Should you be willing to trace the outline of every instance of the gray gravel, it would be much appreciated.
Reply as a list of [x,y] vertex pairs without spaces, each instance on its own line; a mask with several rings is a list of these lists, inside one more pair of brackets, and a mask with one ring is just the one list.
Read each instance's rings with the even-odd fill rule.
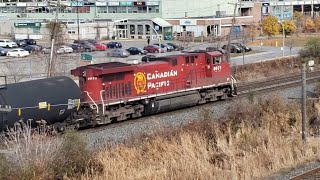
[[[94,149],[103,147],[106,145],[113,145],[120,142],[127,140],[139,135],[144,134],[151,134],[155,132],[160,129],[171,127],[178,127],[193,121],[202,120],[201,113],[204,108],[209,108],[214,113],[215,119],[219,119],[225,114],[227,110],[233,107],[236,102],[234,101],[224,101],[217,103],[211,103],[203,105],[175,111],[167,113],[159,114],[154,116],[141,118],[104,126],[92,129],[82,131],[83,136],[84,135],[88,142],[89,147]],[[293,97],[299,98],[301,93],[301,87],[296,87],[294,88],[290,88],[276,92],[271,92],[277,94],[281,96],[288,101],[299,101],[297,100],[288,100]],[[307,91],[312,92],[315,85],[316,84],[308,85]],[[261,96],[265,97],[269,94]]]
[[314,169],[319,167],[320,166],[320,162],[311,162],[306,164],[305,164],[298,167],[291,169],[286,170],[288,171],[284,171],[269,177],[268,177],[263,180],[288,180],[294,177],[306,172]]

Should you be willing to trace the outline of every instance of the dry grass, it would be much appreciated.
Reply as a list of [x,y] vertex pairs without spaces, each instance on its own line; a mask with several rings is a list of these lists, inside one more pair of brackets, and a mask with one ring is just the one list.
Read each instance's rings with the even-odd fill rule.
[[271,76],[281,75],[294,72],[299,72],[300,70],[300,63],[301,65],[299,58],[295,57],[289,57],[287,58],[282,58],[277,60],[260,62],[251,64],[247,64],[234,67],[233,66],[233,71],[235,75],[235,78],[239,81],[247,81],[256,80],[260,78],[265,78]]
[[199,121],[175,130],[163,130],[162,133],[152,136],[143,136],[132,143],[128,145],[123,144],[113,148],[108,148],[98,153],[96,158],[102,165],[103,173],[97,173],[93,175],[84,174],[81,179],[255,179],[268,176],[284,168],[294,167],[299,164],[319,159],[319,152],[320,144],[317,139],[310,141],[306,144],[301,143],[299,130],[300,122],[299,107],[295,104],[286,105],[280,98],[270,98],[272,99],[258,101],[253,104],[246,102],[239,102],[237,106],[223,122],[215,123],[212,121]]
[[17,179],[33,180],[52,179],[63,179],[68,176],[75,177],[80,174],[85,173],[87,168],[94,164],[97,168],[98,165],[91,163],[91,153],[87,150],[85,142],[77,133],[71,132],[67,132],[63,137],[53,137],[46,128],[33,129],[27,124],[23,124],[23,128],[12,129],[8,134],[2,134],[0,137],[2,143],[4,143],[4,154],[0,154],[0,179],[16,180]]
[[[298,35],[290,36],[286,38],[285,39],[285,46],[290,47],[300,47],[304,46],[304,45],[308,39],[319,36],[319,34],[313,34],[309,35],[302,34]],[[260,46],[262,42],[263,44],[263,46],[276,46],[281,47],[282,45],[282,41],[283,41],[282,37],[273,37],[275,38],[256,40],[250,42],[247,44],[254,46]]]

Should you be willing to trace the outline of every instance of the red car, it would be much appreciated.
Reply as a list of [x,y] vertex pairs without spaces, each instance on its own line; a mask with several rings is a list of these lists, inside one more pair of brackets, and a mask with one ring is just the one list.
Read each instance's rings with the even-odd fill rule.
[[101,43],[95,43],[94,46],[95,46],[97,50],[104,51],[107,49],[107,46]]
[[154,45],[147,45],[149,46],[145,46],[143,50],[145,50],[149,53],[158,53],[160,49],[162,53],[163,51],[164,53],[164,50],[158,46]]

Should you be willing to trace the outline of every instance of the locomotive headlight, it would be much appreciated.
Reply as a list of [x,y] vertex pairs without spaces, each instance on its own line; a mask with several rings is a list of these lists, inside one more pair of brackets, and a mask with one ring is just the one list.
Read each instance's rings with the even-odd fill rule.
[[227,78],[227,81],[230,81],[230,78]]

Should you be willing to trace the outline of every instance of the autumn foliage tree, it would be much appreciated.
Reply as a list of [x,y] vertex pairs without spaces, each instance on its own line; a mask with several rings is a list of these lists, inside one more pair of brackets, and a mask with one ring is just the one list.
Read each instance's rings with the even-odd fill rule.
[[298,32],[301,32],[303,21],[303,13],[301,12],[297,12],[297,11],[293,13],[293,19],[295,22],[298,29]]
[[313,20],[312,21],[311,17],[309,17],[305,19],[304,24],[304,30],[305,32],[309,32],[315,29],[315,24]]
[[[293,21],[289,20],[284,20],[282,23],[284,27],[285,35],[285,37],[288,35],[292,34],[297,31],[295,30],[297,29],[295,23],[294,25]],[[282,29],[281,30],[282,32]]]
[[320,29],[320,17],[317,17],[315,21],[315,28],[318,32]]
[[278,22],[278,19],[274,16],[270,15],[268,16],[263,20],[262,25],[262,29],[264,33],[268,35],[268,39],[271,36],[277,35],[279,32],[281,27],[280,26]]

